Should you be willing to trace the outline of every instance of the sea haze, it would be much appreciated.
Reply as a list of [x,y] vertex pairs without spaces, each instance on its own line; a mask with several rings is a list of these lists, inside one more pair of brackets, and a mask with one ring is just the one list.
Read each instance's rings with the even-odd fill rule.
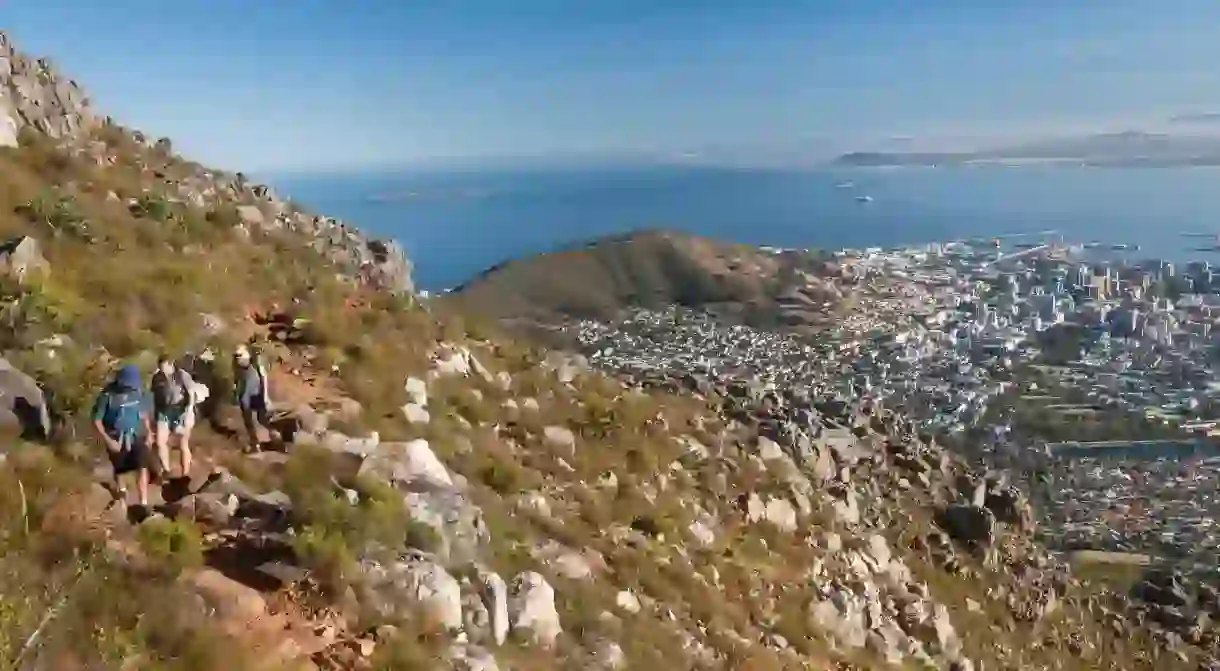
[[1069,240],[1140,245],[1137,257],[1204,258],[1220,264],[1220,254],[1190,251],[1209,242],[1180,235],[1185,232],[1220,232],[1220,168],[1101,169],[1033,166],[1017,168],[869,169],[830,171],[739,170],[686,167],[613,168],[609,169],[464,171],[296,176],[268,180],[281,192],[312,210],[340,218],[373,233],[400,240],[414,261],[419,287],[432,290],[449,288],[506,259],[527,256],[593,237],[644,228],[666,228],[750,244],[830,248],[879,246],[1058,229]]

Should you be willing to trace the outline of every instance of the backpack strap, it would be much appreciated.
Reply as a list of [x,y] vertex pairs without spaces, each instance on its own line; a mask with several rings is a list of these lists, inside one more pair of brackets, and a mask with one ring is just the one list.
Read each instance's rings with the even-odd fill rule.
[[251,365],[254,366],[260,381],[260,392],[264,404],[269,410],[271,403],[269,388],[269,377],[262,360],[261,353],[259,355],[252,357]]
[[193,386],[186,373],[181,367],[175,367],[175,377],[178,384],[183,389],[183,405],[189,408],[194,405],[194,399]]

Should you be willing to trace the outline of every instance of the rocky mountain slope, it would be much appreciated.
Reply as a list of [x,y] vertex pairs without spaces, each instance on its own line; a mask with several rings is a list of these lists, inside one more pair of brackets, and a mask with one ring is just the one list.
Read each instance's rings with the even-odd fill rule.
[[[0,482],[0,654],[9,669],[108,669],[1194,669],[1217,651],[1205,621],[1172,620],[1172,610],[1134,611],[1126,599],[1081,582],[1030,538],[1030,515],[1020,493],[1001,479],[973,472],[893,410],[725,380],[693,392],[657,393],[483,331],[442,303],[424,307],[410,294],[409,267],[392,246],[368,240],[339,222],[299,211],[258,185],[195,165],[173,154],[171,146],[92,115],[77,88],[3,44],[0,90],[14,134],[0,150],[0,232],[11,240],[0,249],[0,345],[5,353],[0,424],[9,428]],[[215,366],[197,359],[193,372],[213,390],[195,441],[200,464],[188,487],[158,487],[151,515],[133,515],[100,485],[99,448],[81,431],[92,395],[121,358],[150,367],[158,351],[199,353],[218,352]],[[251,337],[265,344],[278,409],[272,449],[252,455],[238,449],[227,354]]]
[[710,311],[721,316],[757,326],[812,325],[833,315],[842,299],[841,291],[823,277],[827,265],[818,255],[795,251],[775,252],[745,245],[732,244],[676,232],[652,230],[592,240],[578,247],[500,264],[458,288],[445,298],[460,310],[511,320],[535,320],[551,323],[567,318],[609,319],[630,306],[656,310],[674,304]]

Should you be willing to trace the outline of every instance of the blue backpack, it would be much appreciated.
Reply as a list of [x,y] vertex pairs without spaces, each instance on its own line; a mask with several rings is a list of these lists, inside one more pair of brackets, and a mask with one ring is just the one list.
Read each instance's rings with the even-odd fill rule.
[[145,406],[144,393],[139,390],[122,390],[110,387],[100,395],[95,406],[95,417],[101,411],[102,424],[111,435],[117,438],[133,438],[139,436],[143,429],[143,413]]

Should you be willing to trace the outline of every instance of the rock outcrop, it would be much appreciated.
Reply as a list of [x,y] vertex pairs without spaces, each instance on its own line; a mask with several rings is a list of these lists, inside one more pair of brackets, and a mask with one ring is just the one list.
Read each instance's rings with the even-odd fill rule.
[[[414,294],[410,262],[397,242],[369,238],[338,220],[305,213],[275,195],[269,187],[249,182],[243,175],[211,171],[196,165],[193,174],[173,180],[178,201],[202,208],[235,206],[240,226],[292,230],[310,238],[312,247],[353,279],[397,293]],[[0,32],[0,147],[17,147],[22,131],[34,131],[87,156],[99,166],[118,164],[119,158],[104,139],[109,132],[127,133],[112,120],[97,114],[79,84],[59,74],[47,59],[29,57],[15,48],[6,33]],[[167,138],[150,139],[138,132],[131,133],[153,151],[170,155],[173,146]]]
[[15,147],[18,143],[19,134],[27,128],[57,139],[72,139],[92,129],[97,122],[87,96],[75,82],[57,74],[48,60],[43,58],[33,59],[16,50],[5,33],[0,32],[0,146]]

